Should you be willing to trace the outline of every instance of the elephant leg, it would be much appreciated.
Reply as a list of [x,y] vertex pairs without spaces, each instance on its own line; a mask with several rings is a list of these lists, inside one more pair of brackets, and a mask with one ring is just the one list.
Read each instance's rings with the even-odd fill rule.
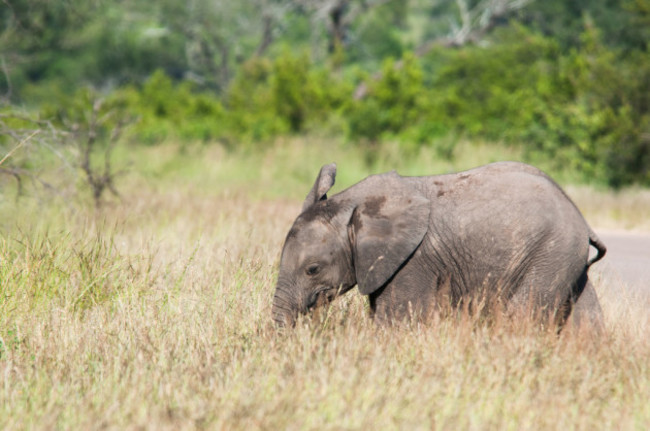
[[603,312],[594,288],[588,278],[584,288],[573,305],[573,309],[569,318],[568,325],[579,330],[586,329],[601,333],[604,329],[604,321]]
[[544,327],[556,327],[560,329],[565,325],[572,309],[573,304],[572,297],[576,297],[575,292],[578,286],[574,286],[575,277],[558,277],[550,287],[546,288],[549,284],[545,272],[531,269],[518,284],[516,291],[510,296],[507,306],[507,313],[511,318],[528,320],[539,323]]

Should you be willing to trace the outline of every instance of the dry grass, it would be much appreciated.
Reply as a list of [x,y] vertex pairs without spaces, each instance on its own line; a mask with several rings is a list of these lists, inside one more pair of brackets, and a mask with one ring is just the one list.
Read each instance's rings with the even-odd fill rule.
[[596,189],[585,186],[573,186],[568,188],[568,192],[592,224],[602,229],[617,230],[630,230],[650,232],[650,190],[638,188],[625,189],[617,192]]
[[[203,165],[192,156],[170,168],[172,152],[149,157],[148,175],[130,177],[130,191],[121,203],[112,203],[100,214],[56,206],[35,212],[28,206],[3,212],[0,262],[0,429],[415,429],[646,429],[650,428],[650,320],[648,298],[621,297],[621,287],[596,281],[606,314],[607,334],[597,341],[572,333],[561,337],[508,323],[489,327],[469,320],[442,320],[400,329],[378,328],[367,319],[365,301],[354,291],[314,318],[302,321],[294,331],[278,332],[271,326],[270,311],[276,267],[284,235],[298,210],[301,175],[281,186],[292,200],[277,199],[282,190],[261,194],[255,191],[276,174],[279,155],[260,156],[245,181],[221,177],[220,168],[236,171],[243,163],[219,152],[203,154]],[[301,172],[308,169],[289,166],[287,172]],[[162,165],[168,174],[155,179]]]

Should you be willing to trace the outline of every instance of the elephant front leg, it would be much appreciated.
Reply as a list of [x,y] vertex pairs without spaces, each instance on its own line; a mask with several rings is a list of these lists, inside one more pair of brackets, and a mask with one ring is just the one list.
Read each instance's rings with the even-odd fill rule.
[[405,286],[393,282],[372,293],[369,297],[370,313],[373,320],[379,324],[383,325],[415,321],[425,321],[430,317],[430,313],[434,308],[433,296],[430,290],[423,290],[418,284]]

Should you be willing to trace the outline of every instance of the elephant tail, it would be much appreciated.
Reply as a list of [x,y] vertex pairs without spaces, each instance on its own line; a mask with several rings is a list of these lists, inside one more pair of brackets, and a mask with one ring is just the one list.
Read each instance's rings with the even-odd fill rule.
[[591,229],[589,229],[589,244],[595,247],[598,253],[587,262],[587,267],[591,266],[594,263],[598,261],[604,257],[606,253],[607,249],[605,245]]

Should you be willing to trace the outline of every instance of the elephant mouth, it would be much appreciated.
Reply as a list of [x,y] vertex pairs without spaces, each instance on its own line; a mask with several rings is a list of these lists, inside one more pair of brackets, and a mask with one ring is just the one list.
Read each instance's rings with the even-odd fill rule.
[[333,287],[327,286],[323,286],[315,291],[310,295],[309,300],[307,304],[307,310],[309,311],[313,309],[327,304],[333,301],[339,294],[339,289]]

